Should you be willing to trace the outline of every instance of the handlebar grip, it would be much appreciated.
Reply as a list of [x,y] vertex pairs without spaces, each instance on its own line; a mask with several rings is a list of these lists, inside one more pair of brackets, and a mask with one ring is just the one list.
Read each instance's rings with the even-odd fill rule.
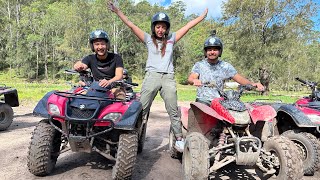
[[127,83],[134,86],[139,86],[139,84],[137,83]]
[[304,84],[307,84],[307,82],[303,80],[298,77],[295,78],[295,79],[300,82]]

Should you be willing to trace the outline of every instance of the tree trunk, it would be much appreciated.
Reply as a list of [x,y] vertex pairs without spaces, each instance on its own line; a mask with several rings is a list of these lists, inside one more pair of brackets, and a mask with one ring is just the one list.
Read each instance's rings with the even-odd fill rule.
[[262,92],[262,95],[268,95],[270,90],[269,87],[270,78],[270,74],[269,70],[268,70],[265,68],[259,68],[259,79],[261,84],[265,87],[265,91]]

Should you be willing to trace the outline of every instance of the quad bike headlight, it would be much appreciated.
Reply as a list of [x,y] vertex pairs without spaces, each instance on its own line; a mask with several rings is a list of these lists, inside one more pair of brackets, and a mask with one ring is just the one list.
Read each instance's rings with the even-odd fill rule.
[[49,106],[49,112],[53,115],[60,115],[60,111],[57,105],[53,104],[50,103]]
[[105,119],[106,119],[110,120],[115,121],[121,118],[122,114],[120,113],[110,113],[106,115],[102,118]]

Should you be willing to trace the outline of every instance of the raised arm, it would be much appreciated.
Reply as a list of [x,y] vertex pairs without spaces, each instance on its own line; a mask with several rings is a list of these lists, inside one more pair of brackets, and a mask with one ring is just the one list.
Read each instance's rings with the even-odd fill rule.
[[186,24],[185,26],[180,29],[176,32],[176,37],[175,41],[178,42],[189,30],[190,29],[195,26],[200,22],[206,17],[208,12],[208,8],[206,8],[203,14],[195,19],[194,19]]
[[118,15],[118,16],[132,31],[143,43],[144,41],[144,31],[143,31],[137,26],[130,21],[129,20],[121,11],[120,9],[113,4],[113,2],[109,1],[108,4],[110,10]]

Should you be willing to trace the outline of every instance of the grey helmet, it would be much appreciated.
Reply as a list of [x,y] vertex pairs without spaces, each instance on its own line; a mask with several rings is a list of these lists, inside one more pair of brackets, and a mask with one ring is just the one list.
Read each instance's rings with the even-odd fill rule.
[[152,17],[151,24],[151,30],[153,35],[155,35],[155,26],[157,22],[163,22],[167,25],[167,29],[165,33],[166,37],[169,33],[170,29],[170,21],[169,17],[166,13],[160,12],[158,13],[157,13]]
[[101,30],[96,30],[92,32],[91,32],[89,37],[89,41],[90,45],[92,51],[94,52],[93,41],[97,39],[104,39],[106,42],[108,46],[108,51],[110,47],[110,41],[108,35],[105,31]]
[[213,30],[209,38],[208,37],[204,43],[204,50],[205,52],[207,48],[210,47],[218,47],[220,48],[220,52],[219,57],[221,57],[223,50],[223,44],[221,40],[217,37],[216,36],[216,32],[217,31]]

